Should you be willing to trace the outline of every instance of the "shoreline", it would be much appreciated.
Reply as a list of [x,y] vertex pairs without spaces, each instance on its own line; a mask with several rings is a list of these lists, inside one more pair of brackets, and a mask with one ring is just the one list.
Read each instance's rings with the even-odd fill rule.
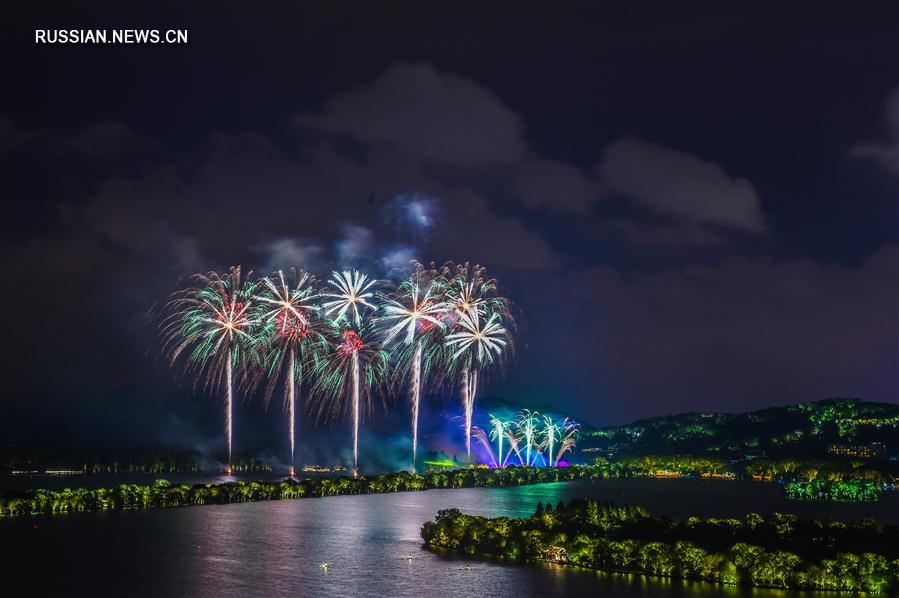
[[[652,476],[609,476],[598,466],[571,465],[566,467],[541,467],[511,466],[501,469],[474,466],[469,468],[422,474],[413,474],[404,471],[370,476],[312,476],[271,480],[196,482],[174,483],[165,479],[158,479],[151,484],[129,483],[93,488],[85,487],[41,488],[6,491],[0,495],[0,518],[74,512],[140,510],[212,504],[224,504],[346,495],[375,494],[436,489],[511,487],[558,482],[633,479],[660,481],[687,480],[706,481],[712,478],[693,476],[679,476],[675,478],[660,478]],[[843,500],[810,496],[792,497],[781,491],[786,501],[798,503],[873,504],[879,500]],[[757,481],[747,480],[715,479],[722,482]]]
[[156,480],[152,485],[122,484],[109,488],[64,488],[60,490],[37,489],[9,492],[0,497],[0,518],[76,512],[141,510],[180,507],[325,497],[331,496],[412,492],[436,489],[511,487],[589,479],[591,467],[573,466],[561,468],[512,467],[497,470],[479,467],[424,474],[397,472],[373,476],[305,477],[299,480],[288,478],[278,481],[233,481],[217,483],[173,484],[165,480]]

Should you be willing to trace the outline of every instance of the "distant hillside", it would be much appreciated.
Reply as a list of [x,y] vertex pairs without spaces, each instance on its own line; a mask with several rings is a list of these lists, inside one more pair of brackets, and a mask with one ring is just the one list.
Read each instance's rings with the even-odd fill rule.
[[590,431],[581,438],[580,449],[607,455],[676,454],[729,454],[752,451],[763,451],[768,455],[816,456],[826,454],[831,446],[868,446],[871,442],[885,445],[884,455],[895,455],[899,447],[899,404],[875,403],[854,399],[837,398],[780,407],[773,407],[741,414],[695,413],[655,417],[637,421],[627,426],[605,427]]

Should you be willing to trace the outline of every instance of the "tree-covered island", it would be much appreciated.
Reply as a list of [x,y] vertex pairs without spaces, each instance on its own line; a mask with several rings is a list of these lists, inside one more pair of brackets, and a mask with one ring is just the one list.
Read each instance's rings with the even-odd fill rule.
[[420,531],[427,547],[475,556],[493,556],[515,561],[541,561],[616,572],[628,572],[655,576],[701,580],[723,584],[798,589],[866,591],[881,594],[899,589],[899,528],[864,519],[852,523],[802,520],[791,514],[774,513],[763,516],[751,512],[741,519],[701,518],[674,519],[654,516],[639,506],[621,506],[578,498],[567,504],[538,504],[535,513],[527,519],[489,518],[464,514],[455,509],[439,511],[437,519],[426,523]]

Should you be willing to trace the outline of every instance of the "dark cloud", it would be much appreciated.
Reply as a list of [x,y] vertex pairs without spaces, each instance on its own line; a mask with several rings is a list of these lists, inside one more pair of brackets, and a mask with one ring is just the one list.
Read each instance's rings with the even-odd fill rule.
[[[491,92],[459,77],[439,73],[428,65],[398,65],[388,69],[371,85],[340,93],[326,103],[326,115],[312,119],[320,124],[337,122],[344,110],[354,113],[343,129],[325,125],[315,140],[301,139],[293,147],[256,132],[214,133],[201,146],[155,162],[137,176],[109,178],[96,184],[96,191],[69,216],[73,224],[94,231],[104,239],[132,247],[155,226],[161,226],[195,242],[211,264],[226,265],[246,257],[246,246],[262,250],[264,264],[280,263],[290,256],[343,263],[364,263],[374,253],[391,252],[393,261],[411,253],[402,247],[387,247],[393,241],[427,253],[426,259],[475,260],[514,270],[545,270],[563,263],[540,233],[528,227],[518,216],[497,210],[485,199],[491,185],[459,184],[457,175],[430,171],[427,165],[436,159],[459,166],[518,159],[524,148],[517,116],[502,105]],[[396,96],[414,95],[416,109],[393,112]],[[564,176],[576,179],[577,169],[545,161],[534,163],[544,168],[549,164]],[[434,126],[445,127],[448,143],[418,143],[443,139],[440,132],[422,131]],[[389,203],[396,197],[404,202],[403,222]],[[371,131],[385,131],[399,137],[388,142]],[[451,93],[452,102],[438,101],[429,94]],[[339,138],[352,136],[358,145],[347,148]],[[453,154],[470,145],[481,148],[472,152]],[[374,231],[383,221],[394,230]],[[490,122],[498,129],[493,133],[481,123]]]
[[860,143],[852,146],[849,152],[852,157],[871,161],[890,173],[899,176],[899,86],[891,91],[887,100],[883,119],[884,141]]
[[725,243],[730,239],[719,232],[694,224],[670,224],[654,222],[643,222],[637,219],[613,218],[603,222],[605,228],[623,234],[626,239],[638,247],[698,248],[715,246]]
[[599,168],[602,179],[613,190],[629,198],[650,212],[697,225],[710,224],[752,233],[760,233],[766,230],[756,191],[747,179],[730,177],[721,166],[689,153],[628,137],[606,146]]
[[516,162],[526,153],[520,118],[505,105],[496,94],[468,79],[437,71],[429,64],[399,64],[391,67],[370,84],[338,94],[327,101],[321,114],[299,114],[295,119],[296,124],[326,132],[347,135],[377,146],[383,145],[400,149],[434,162],[463,166],[491,166]]
[[300,148],[301,159],[271,148],[270,141],[257,136],[215,136],[205,146],[174,161],[159,163],[137,178],[113,178],[98,184],[96,193],[80,205],[70,217],[73,223],[116,243],[137,249],[152,226],[165,226],[181,236],[198,239],[199,249],[215,263],[231,263],[245,257],[247,246],[284,250],[287,246],[271,246],[280,239],[305,238],[322,247],[332,247],[331,260],[358,260],[378,248],[371,229],[379,226],[381,204],[369,202],[371,196],[391,198],[414,191],[439,200],[447,207],[440,219],[430,248],[437,258],[452,253],[514,269],[547,269],[561,262],[540,234],[528,228],[518,217],[494,211],[481,193],[470,187],[452,185],[426,173],[420,164],[405,154],[374,149],[362,159],[326,144]]
[[[193,436],[203,423],[216,435],[221,409],[215,402],[190,401],[155,358],[152,311],[186,273],[242,263],[262,271],[299,264],[322,274],[356,260],[379,274],[411,258],[481,262],[490,268],[521,310],[524,333],[508,378],[485,383],[484,394],[558,406],[596,424],[685,409],[716,408],[732,410],[844,393],[889,400],[895,396],[896,229],[881,206],[895,198],[895,187],[872,186],[844,156],[855,140],[873,139],[852,151],[889,165],[894,127],[881,138],[870,130],[874,98],[895,82],[895,65],[873,46],[895,38],[894,23],[869,6],[854,20],[797,8],[760,48],[754,40],[771,18],[764,10],[737,18],[730,12],[678,10],[647,21],[642,12],[596,9],[595,19],[525,7],[489,9],[480,25],[472,22],[470,7],[453,5],[419,27],[385,17],[378,8],[323,25],[317,9],[283,21],[276,33],[258,10],[232,30],[223,22],[179,52],[101,48],[35,49],[24,26],[28,56],[10,63],[0,129],[6,184],[2,255],[9,293],[0,294],[13,350],[2,362],[5,393],[0,423],[15,432],[53,434],[42,415],[64,404],[59,425],[74,435],[128,435],[142,427],[157,439],[176,413],[190,422],[168,437]],[[257,404],[241,405],[238,423],[262,410]],[[870,211],[856,211],[856,197],[871,193]],[[85,68],[85,60],[102,52],[104,69]],[[626,137],[636,130],[671,147]],[[510,36],[497,36],[493,19],[502,19]],[[275,412],[270,419],[280,438],[284,420]],[[200,29],[207,13],[190,13]],[[264,447],[273,441],[258,428]]]
[[64,141],[65,147],[86,157],[94,159],[109,156],[116,156],[121,157],[122,154],[135,154],[151,142],[136,134],[128,127],[120,122],[108,120],[92,123],[85,127]]
[[6,115],[0,114],[0,152],[6,152],[19,149],[30,142],[36,137],[35,133],[16,123]]
[[[71,388],[72,396],[126,384],[134,373],[152,366],[153,327],[148,315],[188,273],[242,264],[262,272],[298,265],[326,277],[331,269],[359,264],[381,275],[413,258],[483,262],[501,272],[546,271],[562,261],[541,234],[526,226],[517,216],[495,210],[481,191],[426,172],[427,156],[413,155],[407,149],[365,144],[362,151],[344,148],[332,134],[284,143],[254,131],[235,133],[212,132],[199,146],[156,155],[137,142],[127,128],[106,122],[41,137],[97,160],[132,148],[141,154],[138,168],[127,169],[125,174],[103,175],[74,200],[61,201],[49,233],[3,245],[4,263],[10,262],[9,281],[22,293],[42,298],[10,309],[25,310],[12,331],[22,351],[5,365],[34,373],[43,367],[38,358],[45,338],[61,327],[67,332],[58,347],[69,356],[62,363],[52,360],[54,375],[35,378],[18,375],[10,386],[35,392],[55,392],[62,384]],[[3,121],[16,143],[36,144],[38,137],[9,121]],[[397,239],[397,227],[427,227],[429,234]],[[66,295],[44,292],[44,280],[62,285]]]
[[552,160],[530,159],[519,164],[513,176],[513,190],[526,207],[546,210],[563,213],[585,214],[603,194],[603,187],[578,167]]
[[[899,302],[896,274],[899,269],[899,245],[881,248],[855,267],[819,263],[809,259],[731,258],[716,266],[695,264],[654,273],[623,274],[612,268],[599,268],[568,274],[559,285],[573,301],[565,306],[578,317],[557,320],[558,343],[574,338],[590,347],[575,354],[576,363],[565,367],[591,376],[602,401],[633,403],[641,415],[719,409],[738,404],[741,410],[791,400],[809,400],[824,396],[863,396],[871,400],[895,401],[895,365],[899,360],[899,315],[894,308]],[[554,294],[544,296],[548,307],[559,299]]]
[[113,120],[94,121],[74,131],[58,131],[47,128],[32,127],[15,122],[6,115],[0,114],[0,152],[25,151],[51,152],[64,156],[76,155],[83,159],[119,158],[130,156],[155,146],[152,141],[136,133],[123,123]]

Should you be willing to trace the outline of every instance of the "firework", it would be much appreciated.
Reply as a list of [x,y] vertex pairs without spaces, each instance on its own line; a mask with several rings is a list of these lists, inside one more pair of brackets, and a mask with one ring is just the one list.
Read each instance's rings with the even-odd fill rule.
[[232,416],[235,368],[244,376],[250,361],[257,358],[257,342],[252,332],[258,321],[253,315],[252,300],[256,284],[242,280],[241,267],[233,267],[225,275],[212,272],[192,276],[191,286],[175,293],[167,304],[167,315],[163,321],[161,329],[163,348],[174,366],[182,355],[186,356],[186,367],[194,376],[195,384],[202,383],[205,390],[210,391],[225,385],[225,431],[229,465],[232,457]]
[[532,449],[539,448],[537,444],[539,423],[539,414],[535,411],[523,410],[515,423],[518,432],[518,436],[524,445],[524,465],[533,465],[532,456]]
[[513,422],[509,422],[506,432],[506,438],[509,442],[510,450],[506,457],[504,465],[506,464],[513,453],[514,453],[520,464],[524,461],[521,455],[519,443],[519,439],[513,428]]
[[[349,410],[352,416],[354,472],[358,472],[358,446],[359,426],[362,410],[371,408],[372,394],[383,382],[386,376],[389,354],[382,348],[378,329],[364,315],[365,307],[375,307],[369,303],[359,299],[360,295],[353,291],[354,301],[349,301],[348,296],[341,300],[343,305],[334,305],[337,301],[331,302],[331,313],[336,313],[336,317],[329,320],[331,349],[327,358],[319,361],[314,372],[316,379],[314,391],[318,405],[318,417],[339,417]],[[356,272],[336,273],[330,283],[339,287],[342,281],[355,281],[361,289],[370,288],[374,281],[366,283],[367,277]],[[352,321],[347,315],[350,307],[354,308]]]
[[471,431],[475,400],[482,372],[490,366],[496,366],[500,369],[512,350],[510,326],[514,326],[507,299],[497,295],[497,284],[495,280],[487,277],[485,268],[476,265],[447,263],[442,270],[441,278],[444,282],[444,300],[450,308],[445,318],[446,325],[445,348],[442,358],[447,379],[459,382],[465,420],[466,450],[470,459]]
[[457,313],[465,313],[473,311],[478,311],[483,314],[488,312],[495,313],[502,313],[506,311],[507,302],[504,298],[496,296],[497,286],[496,280],[487,277],[485,268],[477,265],[473,266],[467,263],[457,265],[450,262],[444,265],[442,271],[443,278],[448,281],[445,292],[447,301],[453,305]]
[[[510,432],[506,436],[510,441],[513,450],[518,457],[519,463],[523,465],[536,465],[539,460],[549,466],[557,466],[563,455],[575,447],[580,428],[579,424],[568,418],[564,418],[561,422],[557,422],[549,415],[542,417],[536,411],[522,410],[517,416],[514,422],[508,422]],[[545,449],[546,457],[542,454]]]
[[426,270],[417,263],[416,271],[409,280],[403,282],[395,294],[384,297],[382,308],[385,315],[378,320],[387,326],[384,341],[385,346],[400,339],[405,350],[398,351],[400,370],[408,370],[410,378],[410,397],[412,409],[412,471],[416,466],[417,439],[419,408],[423,377],[422,373],[423,357],[433,347],[436,337],[432,332],[443,329],[444,324],[440,319],[446,311],[445,305],[435,298],[434,283],[434,272]]
[[500,318],[497,314],[491,314],[485,323],[477,311],[461,313],[458,322],[460,330],[446,336],[446,344],[453,352],[450,359],[456,360],[470,351],[477,352],[472,357],[472,361],[481,364],[488,365],[492,363],[495,356],[500,356],[507,343],[507,332],[502,326]]
[[557,425],[559,442],[557,451],[555,457],[555,463],[558,464],[564,454],[571,451],[576,445],[577,437],[580,430],[580,425],[569,418],[565,418],[560,425]]
[[509,422],[505,422],[496,417],[489,415],[490,421],[490,439],[497,441],[497,467],[504,467],[509,456],[512,452],[511,448],[505,459],[503,457],[503,440],[508,437],[510,424]]
[[[310,382],[316,419],[350,414],[352,420],[354,471],[358,471],[360,422],[375,393],[387,379],[388,365],[394,363],[394,382],[410,388],[413,471],[416,465],[420,406],[423,389],[446,383],[461,386],[467,453],[470,460],[475,398],[485,375],[503,368],[513,348],[511,331],[515,326],[507,299],[496,294],[497,285],[481,266],[447,264],[441,269],[416,263],[416,271],[390,294],[376,293],[378,282],[355,270],[334,271],[325,289],[316,291],[314,278],[301,270],[279,271],[254,283],[244,280],[239,266],[222,275],[213,272],[192,277],[192,286],[171,296],[161,328],[164,350],[173,365],[183,359],[196,384],[209,391],[225,392],[225,430],[229,463],[232,458],[233,399],[237,388],[253,389],[264,384],[263,401],[266,405],[283,379],[292,466],[295,460],[297,402],[305,381]],[[490,433],[480,430],[489,446],[491,436],[497,443],[496,465],[502,468],[513,454],[530,463],[533,438],[526,439],[527,455],[522,458],[516,428],[509,422],[491,422]],[[553,437],[550,454],[565,443],[561,429]]]
[[552,417],[548,415],[544,417],[544,427],[542,433],[543,441],[541,445],[547,449],[547,460],[550,467],[553,465],[553,461],[554,447],[561,437],[561,428],[553,421]]
[[376,306],[369,301],[374,295],[375,280],[369,280],[368,276],[357,271],[346,271],[340,272],[334,271],[328,283],[335,288],[336,292],[323,292],[322,296],[331,299],[321,304],[326,315],[336,320],[344,318],[350,310],[353,315],[351,323],[357,326],[362,325],[362,315],[366,308],[374,310]]
[[498,468],[502,467],[501,462],[494,453],[487,433],[483,429],[478,426],[472,426],[471,433],[473,438],[479,442],[487,453],[490,459],[491,467]]
[[[541,417],[537,411],[523,410],[511,421],[504,421],[490,414],[489,419],[489,433],[478,426],[472,426],[472,437],[482,444],[494,467],[505,467],[512,455],[516,455],[521,465],[535,466],[539,462],[550,467],[557,466],[562,457],[575,447],[580,426],[568,417],[558,423],[549,415]],[[504,445],[507,441],[510,449],[504,454]],[[496,441],[496,453],[490,441]],[[542,456],[545,449],[546,457]]]
[[461,362],[462,391],[466,433],[466,451],[470,458],[470,438],[472,420],[480,370],[493,362],[495,357],[499,357],[508,343],[507,332],[501,325],[499,316],[493,312],[483,324],[479,312],[475,309],[470,311],[459,313],[458,331],[447,335],[445,341],[447,347],[452,352],[450,358],[454,362]]
[[301,387],[306,373],[306,366],[317,362],[328,347],[322,329],[322,322],[313,301],[317,295],[314,277],[301,270],[291,269],[287,278],[282,270],[272,276],[261,279],[258,286],[258,294],[254,296],[257,306],[258,318],[262,325],[259,334],[266,347],[264,362],[266,366],[263,371],[267,382],[264,397],[267,403],[283,371],[285,376],[285,405],[288,415],[291,473],[294,472],[297,387]]

